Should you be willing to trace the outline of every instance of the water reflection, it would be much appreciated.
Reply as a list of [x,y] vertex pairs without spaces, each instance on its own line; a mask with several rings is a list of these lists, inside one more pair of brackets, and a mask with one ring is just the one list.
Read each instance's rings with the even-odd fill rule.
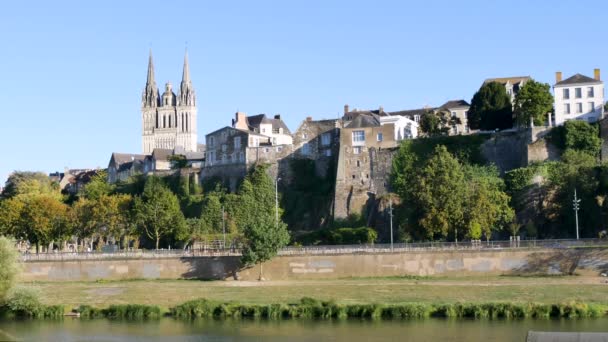
[[362,341],[451,341],[455,342],[468,341],[524,341],[527,330],[550,331],[608,331],[608,319],[562,320],[445,320],[438,319],[397,321],[361,321],[357,320],[335,321],[288,320],[280,321],[230,320],[202,320],[187,322],[170,319],[163,319],[159,321],[138,322],[113,321],[104,319],[94,320],[67,319],[59,322],[47,321],[14,321],[0,322],[0,340],[47,341],[97,341],[102,342],[129,341],[203,341],[226,342],[257,341],[294,341],[298,342],[335,341],[357,342]]

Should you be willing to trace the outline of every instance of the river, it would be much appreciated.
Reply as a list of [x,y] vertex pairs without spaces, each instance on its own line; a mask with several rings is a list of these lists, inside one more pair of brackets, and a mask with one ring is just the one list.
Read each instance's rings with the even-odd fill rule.
[[293,341],[297,342],[336,341],[356,342],[361,341],[494,341],[498,342],[525,341],[527,330],[548,331],[586,331],[593,332],[608,331],[608,319],[560,320],[457,320],[435,319],[395,321],[362,321],[356,320],[336,321],[284,320],[283,321],[223,320],[180,321],[168,318],[144,322],[114,321],[103,319],[91,320],[67,319],[60,321],[31,320],[27,321],[0,321],[0,340],[35,341],[93,341],[97,342],[134,341],[202,341],[225,342],[258,341]]

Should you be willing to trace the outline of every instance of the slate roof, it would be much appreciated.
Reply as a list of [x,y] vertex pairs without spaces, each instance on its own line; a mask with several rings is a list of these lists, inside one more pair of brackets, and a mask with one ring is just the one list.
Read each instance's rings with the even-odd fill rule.
[[205,159],[205,152],[186,152],[185,155],[186,159],[189,160],[201,160]]
[[167,149],[155,148],[152,153],[152,157],[156,160],[169,160],[169,157],[173,155],[173,150],[169,149]]
[[269,118],[264,114],[257,114],[259,115],[249,116],[246,118],[248,127],[252,131],[259,132],[259,128],[261,124],[271,124],[273,130],[277,130],[282,127],[283,131],[283,134],[291,134],[290,130],[286,125],[281,119]]
[[452,100],[448,101],[438,108],[443,109],[448,109],[462,107],[470,107],[470,104],[466,101],[462,99],[458,100]]
[[484,84],[492,82],[497,82],[503,84],[503,85],[507,83],[516,84],[530,80],[532,78],[529,76],[514,76],[516,77],[511,77],[493,78],[489,78],[484,81]]
[[360,114],[349,123],[345,128],[358,128],[373,127],[380,126],[380,121],[378,115],[372,114]]
[[425,113],[425,112],[432,111],[436,110],[437,108],[432,107],[428,107],[426,108],[415,109],[409,110],[404,110],[392,112],[389,112],[390,115],[408,116],[409,117],[416,115],[421,115]]
[[593,78],[580,74],[576,74],[570,77],[555,84],[555,86],[560,86],[576,84],[601,84],[602,82]]
[[129,162],[136,161],[134,160],[142,161],[145,159],[146,155],[137,154],[119,153],[112,153],[112,158],[117,165],[120,165]]

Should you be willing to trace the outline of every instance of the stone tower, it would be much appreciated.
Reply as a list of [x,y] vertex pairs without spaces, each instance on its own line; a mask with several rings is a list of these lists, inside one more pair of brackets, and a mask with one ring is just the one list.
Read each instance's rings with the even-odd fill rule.
[[182,148],[187,152],[197,150],[197,116],[195,92],[190,77],[187,51],[184,58],[183,74],[178,97],[174,93],[170,82],[166,83],[164,93],[160,96],[155,80],[152,54],[150,50],[146,85],[142,95],[142,130],[143,154],[151,154],[155,148],[173,149]]

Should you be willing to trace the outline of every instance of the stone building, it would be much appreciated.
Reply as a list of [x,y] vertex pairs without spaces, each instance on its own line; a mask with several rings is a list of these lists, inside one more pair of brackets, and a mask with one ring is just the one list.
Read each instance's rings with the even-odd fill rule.
[[385,179],[380,180],[375,174],[377,170],[377,160],[379,155],[384,153],[384,150],[396,148],[398,143],[394,137],[394,128],[393,124],[382,125],[379,115],[360,113],[355,117],[351,116],[349,121],[344,122],[340,135],[339,154],[337,163],[334,208],[334,218],[345,218],[352,214],[368,214],[375,204],[376,198],[386,192],[387,183]]
[[121,153],[112,153],[112,155],[108,167],[108,182],[113,183],[126,180],[132,176],[143,172],[144,168],[144,162],[146,155]]
[[265,114],[260,114],[252,116],[246,116],[246,114],[238,111],[235,115],[235,119],[232,120],[232,127],[240,130],[253,132],[270,138],[271,145],[290,145],[294,142],[290,131],[281,118],[279,114],[275,115],[274,118],[267,118]]
[[514,104],[515,100],[515,97],[519,91],[525,84],[527,81],[531,80],[531,76],[516,76],[514,77],[510,77],[490,78],[486,79],[483,84],[491,83],[492,82],[496,82],[501,84],[505,86],[505,90],[511,99],[511,103]]
[[604,117],[604,85],[600,78],[600,69],[595,69],[593,78],[579,74],[574,75],[562,81],[562,72],[556,72],[556,82],[553,87],[554,91],[554,97],[555,125],[562,125],[565,121],[572,120],[583,120],[589,122],[596,122],[600,120]]
[[155,80],[153,59],[150,51],[146,84],[142,96],[142,141],[144,154],[151,154],[155,148],[159,148],[172,150],[176,148],[182,148],[188,152],[197,152],[197,117],[196,98],[190,75],[187,53],[185,53],[182,78],[178,95],[174,93],[170,82],[166,82],[164,94],[160,95]]
[[452,117],[456,117],[460,120],[460,124],[453,125],[450,130],[449,135],[454,135],[467,134],[471,133],[468,124],[467,114],[471,104],[461,98],[460,100],[452,100],[448,101],[441,106],[436,110],[441,111],[445,111],[449,113]]

